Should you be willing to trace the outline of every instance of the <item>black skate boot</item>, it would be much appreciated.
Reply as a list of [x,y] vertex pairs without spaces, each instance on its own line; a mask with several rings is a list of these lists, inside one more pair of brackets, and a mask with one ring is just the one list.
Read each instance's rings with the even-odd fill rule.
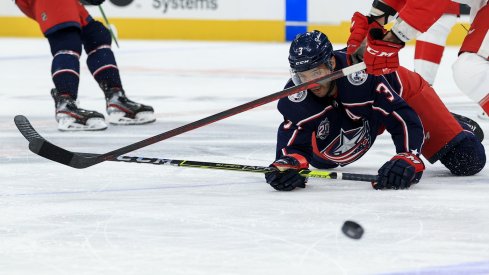
[[77,106],[76,100],[72,98],[69,94],[60,93],[53,87],[51,94],[55,102],[55,116],[58,123],[58,129],[62,131],[80,131],[103,130],[107,128],[104,116],[99,112],[82,109]]
[[133,125],[150,123],[155,121],[154,111],[152,107],[150,106],[137,103],[127,98],[124,91],[119,88],[112,88],[104,91],[107,107],[108,119],[111,124],[122,125]]
[[470,131],[474,133],[474,134],[480,142],[482,142],[484,138],[484,133],[482,129],[479,125],[478,123],[471,119],[461,115],[455,113],[451,113],[453,116],[459,123],[462,127],[463,128]]

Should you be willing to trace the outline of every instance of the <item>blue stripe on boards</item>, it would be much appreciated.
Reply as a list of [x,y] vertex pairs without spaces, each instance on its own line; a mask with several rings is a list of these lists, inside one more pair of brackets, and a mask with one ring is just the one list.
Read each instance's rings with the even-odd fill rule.
[[285,31],[286,37],[286,41],[292,41],[297,34],[303,33],[307,31],[307,0],[286,0],[286,16],[285,20],[286,22]]

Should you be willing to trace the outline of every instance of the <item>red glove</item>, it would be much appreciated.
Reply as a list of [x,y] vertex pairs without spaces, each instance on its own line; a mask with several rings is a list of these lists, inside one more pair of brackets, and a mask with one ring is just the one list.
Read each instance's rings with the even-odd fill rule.
[[349,65],[361,62],[363,60],[363,56],[365,49],[365,45],[364,41],[370,28],[382,28],[382,26],[374,20],[358,12],[355,12],[351,20],[350,33],[347,43],[347,61]]
[[367,46],[366,50],[364,54],[364,61],[366,65],[367,69],[366,70],[368,74],[379,75],[387,74],[396,71],[399,66],[399,61],[398,52],[404,47],[404,43],[400,44],[391,42],[383,41],[382,39],[384,35],[384,29],[376,28],[372,28],[369,32],[367,39]]

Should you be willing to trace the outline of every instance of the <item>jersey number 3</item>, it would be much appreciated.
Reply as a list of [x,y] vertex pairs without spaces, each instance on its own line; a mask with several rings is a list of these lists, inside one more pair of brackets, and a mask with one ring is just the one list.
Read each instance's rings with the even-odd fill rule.
[[387,86],[383,83],[379,83],[377,87],[376,88],[376,92],[381,94],[385,94],[386,98],[391,102],[395,99],[392,93]]

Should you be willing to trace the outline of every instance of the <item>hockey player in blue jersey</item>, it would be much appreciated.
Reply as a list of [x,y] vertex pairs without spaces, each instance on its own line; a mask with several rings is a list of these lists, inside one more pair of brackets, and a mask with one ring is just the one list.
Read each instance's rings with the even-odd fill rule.
[[[486,159],[484,148],[481,142],[467,125],[459,123],[449,112],[430,85],[417,74],[401,66],[396,72],[381,76],[369,75],[362,71],[328,83],[321,83],[318,88],[306,90],[278,101],[278,109],[285,119],[278,128],[276,159],[272,164],[278,170],[266,174],[266,180],[275,190],[289,191],[299,187],[305,188],[306,178],[299,175],[297,171],[311,166],[321,169],[329,169],[349,164],[361,158],[375,142],[376,137],[386,130],[392,137],[396,150],[395,155],[378,169],[378,182],[372,186],[376,189],[406,189],[421,179],[425,166],[420,154],[433,163],[439,160],[455,175],[467,176],[476,174],[484,168]],[[286,83],[286,88],[321,77],[347,66],[345,50],[334,51],[326,35],[318,31],[312,31],[298,36],[291,44],[289,56],[292,78]]]
[[[105,97],[108,120],[111,124],[120,125],[132,125],[150,123],[155,121],[154,109],[150,106],[134,102],[128,98],[122,84],[118,66],[113,52],[111,48],[112,39],[109,30],[100,22],[93,19],[83,5],[77,0],[18,0],[14,2],[24,14],[37,22],[42,32],[47,39],[49,43],[52,56],[51,77],[55,87],[51,91],[55,106],[55,117],[58,123],[58,129],[62,131],[80,131],[103,130],[107,128],[104,115],[99,112],[80,108],[77,102],[80,77],[80,59],[83,47],[87,55],[86,61],[88,69],[102,90]],[[105,0],[86,0],[86,2],[95,5],[100,5]]]

